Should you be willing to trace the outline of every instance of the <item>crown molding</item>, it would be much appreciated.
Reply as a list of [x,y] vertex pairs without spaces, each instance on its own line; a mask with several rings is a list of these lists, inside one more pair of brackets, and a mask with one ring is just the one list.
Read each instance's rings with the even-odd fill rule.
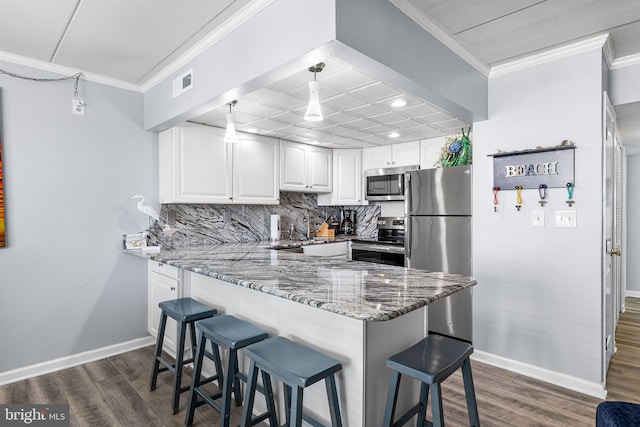
[[89,81],[95,83],[103,84],[131,91],[142,92],[140,85],[134,84],[120,80],[68,67],[62,66],[48,62],[36,59],[14,54],[8,52],[0,51],[0,61],[4,61],[44,71],[66,76],[71,76],[81,72],[81,80]]
[[181,55],[174,61],[140,85],[143,92],[147,92],[179,70],[206,50],[246,21],[273,2],[275,0],[254,0],[241,9],[230,18],[200,41]]
[[452,36],[445,31],[436,23],[426,16],[408,0],[388,0],[399,9],[448,48],[472,66],[486,77],[488,77],[491,71],[490,67],[483,63],[477,58],[465,47]]
[[603,50],[605,58],[607,62],[608,67],[610,68],[613,63],[615,59],[615,56],[613,46],[611,39],[611,37],[607,37],[607,38],[603,46]]
[[628,66],[640,64],[640,53],[639,53],[617,58],[611,63],[610,69],[622,68]]
[[[492,67],[489,76],[491,78],[503,75],[563,58],[598,48],[603,48],[606,44],[610,35],[606,33],[601,35],[587,39],[578,42],[565,45],[506,63],[498,65]],[[612,49],[609,49],[609,54],[613,54]],[[607,55],[606,49],[605,47],[605,55]]]

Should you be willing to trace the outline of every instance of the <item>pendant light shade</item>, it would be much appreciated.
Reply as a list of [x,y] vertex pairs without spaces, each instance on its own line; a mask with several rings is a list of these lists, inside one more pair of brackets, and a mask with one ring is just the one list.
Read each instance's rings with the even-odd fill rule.
[[319,87],[318,82],[314,80],[308,83],[310,95],[309,96],[309,102],[307,110],[304,119],[308,121],[322,121],[323,117],[320,104],[319,95]]
[[320,103],[319,92],[319,85],[316,79],[316,73],[322,71],[325,65],[324,63],[318,63],[307,70],[314,73],[314,80],[308,83],[309,89],[309,102],[307,110],[304,119],[308,121],[322,121],[323,117]]
[[225,105],[229,105],[229,113],[225,114],[227,123],[224,139],[225,143],[234,143],[239,141],[235,128],[234,117],[232,111],[232,107],[236,105],[237,101],[235,100]]

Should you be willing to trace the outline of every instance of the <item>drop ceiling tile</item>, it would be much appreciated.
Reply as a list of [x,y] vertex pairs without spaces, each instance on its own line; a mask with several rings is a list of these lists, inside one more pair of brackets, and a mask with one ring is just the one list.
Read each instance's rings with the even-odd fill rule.
[[344,132],[337,133],[337,135],[342,137],[351,139],[355,138],[359,138],[370,134],[359,130],[354,129]]
[[342,124],[355,121],[359,119],[359,117],[354,115],[339,111],[338,112],[326,114],[324,116],[325,119],[334,123],[342,123]]
[[[322,106],[323,100],[329,98],[334,97],[340,93],[340,92],[330,87],[324,86],[321,82],[318,90],[321,104]],[[309,89],[307,85],[296,88],[291,89],[288,93],[289,94],[304,100],[308,103],[309,97]]]
[[[112,0],[110,1],[76,1],[77,7],[72,19],[64,22],[69,25],[57,49],[53,62],[73,68],[105,75],[128,82],[136,82],[176,50],[181,50],[184,44],[193,44],[200,39],[191,39],[211,23],[217,16],[226,15],[225,10],[234,4],[234,0],[225,0],[221,1],[195,0],[186,7],[178,2],[161,1],[159,5],[150,6],[149,2],[131,2],[127,0]],[[44,8],[38,11],[48,19],[57,14],[55,9]],[[49,3],[57,5],[58,1]]]
[[318,81],[320,81],[321,88],[324,86],[329,87],[338,93],[347,93],[361,87],[373,84],[375,80],[356,70],[351,70],[329,76],[328,78],[323,78],[320,73],[318,76]]
[[397,129],[406,129],[415,127],[419,126],[423,126],[425,125],[417,121],[410,119],[403,119],[403,120],[392,122],[386,123],[390,126],[392,126]]
[[335,125],[336,126],[329,127],[321,130],[321,132],[326,133],[328,133],[334,135],[342,135],[355,129],[353,129],[345,126]]
[[445,112],[441,111],[436,113],[424,116],[416,117],[415,119],[422,122],[430,124],[447,120],[449,120],[455,118],[451,115]]
[[[279,113],[271,116],[272,119],[286,123],[296,124],[304,122],[306,124],[310,124],[315,122],[305,121],[303,115],[299,111],[295,112],[289,111],[284,111],[286,112]],[[309,128],[312,126],[304,126]]]
[[446,136],[447,134],[439,130],[426,125],[421,126],[407,129],[409,131],[420,137],[420,139],[425,139]]
[[78,0],[62,0],[53,2],[49,0],[33,0],[25,1],[3,2],[0,17],[0,50],[38,59],[45,61],[51,60],[61,37],[64,35],[67,24],[71,19],[78,3]]
[[386,110],[372,104],[366,104],[361,106],[345,110],[350,113],[358,116],[367,118],[384,113]]
[[427,115],[435,113],[441,110],[427,103],[420,103],[416,105],[411,105],[404,108],[400,110],[404,114],[405,114],[409,117],[418,117]]
[[375,126],[378,124],[375,122],[370,120],[364,119],[360,119],[353,121],[344,123],[345,126],[355,129],[363,129],[369,127]]
[[[233,115],[234,113],[234,118],[235,122],[240,123],[249,123],[257,121],[263,119],[264,117],[242,111],[234,110]],[[226,117],[225,115],[226,111],[222,111],[220,112],[216,110],[215,115],[216,117],[220,117],[222,121],[226,122]],[[211,112],[206,114],[213,115],[215,113]]]
[[305,109],[308,103],[308,100],[303,99],[293,96],[285,94],[280,94],[276,96],[262,102],[266,105],[282,109],[289,110],[293,110],[305,106]]
[[406,120],[406,117],[395,112],[387,112],[377,115],[367,117],[369,118],[369,119],[383,124],[386,123],[396,122],[404,120]]
[[370,102],[374,102],[378,100],[382,100],[401,95],[403,93],[398,90],[390,86],[380,82],[376,82],[376,83],[360,88],[354,90],[350,92],[352,95],[364,100],[366,100]]
[[268,88],[272,90],[280,93],[284,93],[288,92],[294,88],[299,88],[303,86],[307,87],[307,83],[312,79],[312,75],[305,68],[304,73],[302,71],[295,74],[289,77],[272,84]]
[[340,94],[333,97],[325,98],[322,102],[323,105],[326,105],[336,110],[345,110],[356,107],[364,105],[364,102],[356,98],[350,96],[346,94]]
[[309,129],[307,128],[294,125],[287,125],[287,126],[277,129],[276,133],[282,134],[285,135],[301,135],[309,131]]
[[250,123],[252,124],[250,125],[261,130],[270,130],[270,131],[279,129],[289,126],[285,123],[270,119],[265,119]]
[[386,145],[396,142],[388,138],[382,137],[378,135],[368,135],[357,139],[361,141],[365,142],[369,144],[378,145]]
[[234,112],[244,112],[255,116],[264,117],[269,117],[282,112],[282,110],[262,104],[258,103],[249,103],[249,105],[245,105],[248,103],[242,103],[240,101],[234,109]]
[[460,128],[468,126],[465,123],[455,118],[453,119],[440,122],[431,123],[431,125],[435,128],[440,130],[457,129],[460,131]]

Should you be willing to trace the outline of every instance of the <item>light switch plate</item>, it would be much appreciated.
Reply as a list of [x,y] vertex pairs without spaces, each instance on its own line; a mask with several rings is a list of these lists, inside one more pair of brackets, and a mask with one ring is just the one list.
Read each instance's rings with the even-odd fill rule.
[[544,227],[545,223],[545,212],[542,210],[536,210],[531,212],[531,218],[532,226],[537,227]]
[[555,227],[568,227],[572,228],[576,227],[576,210],[572,211],[554,211],[555,223]]

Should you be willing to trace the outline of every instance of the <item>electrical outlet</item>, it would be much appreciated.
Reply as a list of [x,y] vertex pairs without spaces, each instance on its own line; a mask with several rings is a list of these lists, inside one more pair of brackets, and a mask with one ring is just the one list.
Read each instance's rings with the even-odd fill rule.
[[545,223],[545,212],[542,210],[536,210],[532,212],[531,216],[532,226],[537,227],[544,227]]
[[555,223],[555,227],[563,227],[576,228],[576,211],[554,211]]
[[85,105],[84,101],[77,99],[72,99],[72,113],[75,115],[85,116]]

